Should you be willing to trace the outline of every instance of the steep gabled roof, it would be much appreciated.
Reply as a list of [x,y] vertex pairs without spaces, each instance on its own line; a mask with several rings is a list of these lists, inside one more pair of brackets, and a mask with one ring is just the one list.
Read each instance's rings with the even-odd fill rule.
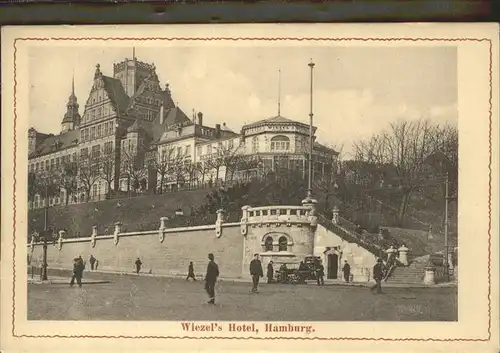
[[110,77],[102,75],[102,77],[104,84],[104,88],[110,99],[113,105],[119,113],[125,113],[128,107],[130,99],[127,95],[124,89],[120,80]]
[[178,107],[172,107],[174,108],[170,108],[164,109],[164,115],[163,117],[164,121],[164,125],[168,126],[180,123],[187,122],[191,122],[191,121],[183,111]]
[[29,155],[29,158],[33,158],[51,153],[69,148],[74,147],[78,145],[79,134],[79,130],[72,130],[58,135],[48,136],[36,149],[33,153]]

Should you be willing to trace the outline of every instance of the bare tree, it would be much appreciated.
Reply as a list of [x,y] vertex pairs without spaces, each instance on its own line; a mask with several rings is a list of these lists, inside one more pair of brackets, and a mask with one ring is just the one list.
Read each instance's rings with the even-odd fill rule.
[[123,151],[122,156],[122,161],[121,165],[122,175],[126,176],[128,181],[127,183],[128,193],[132,190],[136,191],[140,188],[142,179],[144,179],[147,175],[147,170],[143,156],[137,154]]
[[41,198],[45,200],[45,206],[49,206],[49,199],[58,195],[60,190],[59,183],[59,175],[55,169],[56,168],[48,168],[35,174],[34,180],[32,178],[32,182],[34,181],[34,188],[36,192]]
[[323,195],[325,199],[325,211],[328,211],[330,207],[329,202],[330,198],[337,195],[336,194],[338,190],[339,173],[339,164],[341,163],[343,147],[343,144],[339,144],[334,146],[327,146],[327,148],[332,149],[331,153],[326,153],[323,157],[324,168],[325,172],[321,174],[314,179],[314,187],[318,189]]
[[390,129],[374,135],[369,139],[364,141],[360,141],[354,144],[355,155],[356,160],[374,164],[378,166],[389,166],[393,167],[397,175],[394,182],[400,191],[401,198],[398,213],[398,220],[401,224],[404,219],[411,196],[422,183],[422,177],[426,169],[426,158],[437,151],[436,138],[440,130],[438,126],[425,119],[421,119],[416,121],[398,121],[390,124]]
[[101,178],[105,181],[108,187],[107,198],[111,198],[112,189],[112,185],[115,180],[116,166],[116,157],[114,152],[110,151],[105,151],[101,158],[101,163],[100,174]]
[[218,168],[225,167],[224,182],[232,181],[235,173],[238,167],[239,163],[243,156],[240,144],[234,145],[232,140],[230,140],[225,143],[221,143],[218,147],[216,153],[214,157],[215,161],[214,165],[217,170],[216,174],[218,180]]
[[72,195],[77,191],[78,183],[78,167],[76,161],[72,161],[68,159],[63,158],[62,162],[59,167],[59,177],[58,179],[60,188],[65,190],[65,204],[68,205],[70,195]]
[[89,201],[92,188],[97,182],[100,178],[101,160],[97,157],[93,157],[89,154],[82,154],[79,156],[78,163],[79,167],[78,172],[78,180],[81,186],[85,193],[85,201],[88,202]]

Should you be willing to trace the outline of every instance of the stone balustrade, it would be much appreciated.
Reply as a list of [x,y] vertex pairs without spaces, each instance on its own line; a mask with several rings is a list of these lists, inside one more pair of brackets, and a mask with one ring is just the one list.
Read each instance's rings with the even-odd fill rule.
[[304,206],[283,206],[280,205],[276,206],[255,207],[245,206],[242,209],[243,213],[242,220],[246,220],[247,223],[270,223],[279,222],[302,223],[309,223],[310,207]]

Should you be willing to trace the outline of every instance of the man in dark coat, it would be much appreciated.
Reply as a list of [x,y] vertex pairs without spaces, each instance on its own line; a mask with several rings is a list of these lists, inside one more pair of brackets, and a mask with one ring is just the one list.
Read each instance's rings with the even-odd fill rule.
[[90,254],[89,261],[91,268],[91,270],[94,271],[95,267],[96,260],[95,256],[94,258],[92,254],[91,256]]
[[252,293],[257,293],[258,291],[259,278],[263,277],[263,272],[262,265],[259,259],[259,255],[255,254],[253,259],[250,263],[250,272],[252,279],[253,282]]
[[136,262],[135,263],[136,268],[136,272],[138,275],[141,269],[142,263],[140,259],[141,258],[137,258]]
[[217,279],[219,275],[219,270],[218,266],[214,261],[214,256],[211,252],[208,256],[209,262],[207,268],[205,279],[205,289],[209,295],[209,299],[208,304],[215,304],[215,284]]
[[186,280],[186,281],[190,279],[188,278],[192,278],[195,282],[196,280],[194,272],[194,269],[193,262],[191,261],[188,267],[188,274]]
[[74,286],[75,278],[79,287],[82,287],[82,278],[84,269],[84,265],[82,260],[79,258],[75,258],[74,260],[73,269],[73,273],[72,278],[70,283],[70,287]]
[[342,269],[344,276],[345,281],[348,283],[349,283],[350,279],[350,270],[351,270],[350,266],[347,261],[346,259],[344,265]]
[[379,294],[381,293],[381,283],[383,276],[383,266],[382,259],[378,258],[377,262],[373,268],[373,277],[376,282],[376,284],[369,289],[372,291],[372,294],[376,288],[376,293]]
[[274,273],[273,262],[274,261],[270,261],[267,267],[267,273],[268,283],[272,283]]
[[320,285],[324,285],[324,267],[321,260],[317,260],[319,261],[316,263],[315,269],[317,281],[317,285],[320,286]]

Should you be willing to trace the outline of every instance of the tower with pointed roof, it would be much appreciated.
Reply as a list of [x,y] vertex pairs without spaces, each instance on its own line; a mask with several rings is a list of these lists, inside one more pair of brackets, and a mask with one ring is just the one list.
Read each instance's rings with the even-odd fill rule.
[[77,98],[75,94],[74,83],[74,76],[72,82],[72,89],[71,94],[66,105],[66,112],[63,118],[61,125],[61,133],[65,133],[65,132],[74,130],[78,128],[80,124],[81,117],[79,113],[79,105],[77,101]]

